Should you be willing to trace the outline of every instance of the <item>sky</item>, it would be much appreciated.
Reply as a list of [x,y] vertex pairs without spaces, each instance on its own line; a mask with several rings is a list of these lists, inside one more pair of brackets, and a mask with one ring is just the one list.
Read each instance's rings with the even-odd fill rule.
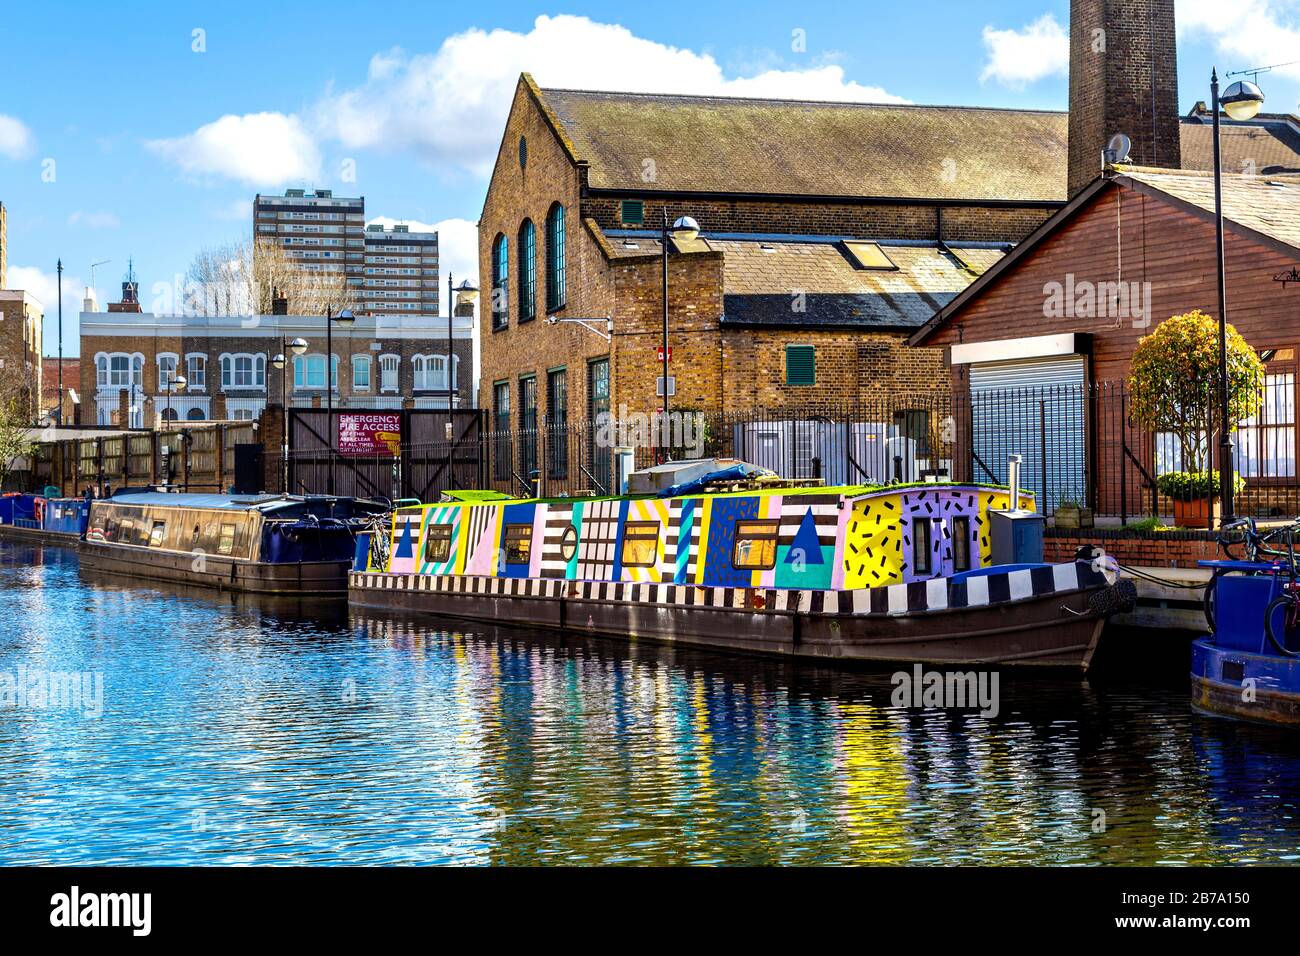
[[[77,354],[76,314],[92,273],[100,304],[116,298],[129,260],[134,263],[145,309],[167,300],[197,250],[250,237],[252,196],[296,186],[365,196],[368,220],[439,229],[444,271],[477,278],[475,226],[519,72],[530,71],[542,86],[1055,109],[1067,107],[1067,0],[792,2],[537,3],[349,2],[56,2],[0,1],[6,33],[0,89],[0,198],[8,212],[9,287],[31,291],[55,317],[55,260],[64,260],[64,355]],[[1246,69],[1300,60],[1300,0],[1177,0],[1181,111],[1208,97],[1209,69]],[[1300,112],[1300,64],[1261,74],[1268,112]],[[46,353],[56,352],[55,322],[46,321]]]

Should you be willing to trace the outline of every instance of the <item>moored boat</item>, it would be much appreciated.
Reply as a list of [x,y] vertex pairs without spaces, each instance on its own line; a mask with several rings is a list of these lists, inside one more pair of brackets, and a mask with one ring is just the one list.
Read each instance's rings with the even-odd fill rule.
[[1131,606],[1132,588],[1091,560],[1052,565],[1036,560],[992,563],[1003,523],[992,518],[1032,506],[1032,496],[990,485],[933,483],[900,486],[802,487],[763,478],[748,480],[732,466],[658,492],[605,498],[525,500],[481,494],[395,510],[385,547],[372,548],[351,575],[349,600],[365,606],[823,660],[1088,668],[1108,613]]
[[0,538],[73,547],[77,546],[86,528],[91,498],[64,498],[26,493],[0,495]]
[[1286,569],[1287,562],[1226,561],[1202,561],[1200,566],[1214,570],[1213,633],[1193,642],[1191,668],[1192,708],[1207,715],[1282,726],[1300,727],[1300,605],[1294,575]]
[[358,499],[319,496],[184,494],[139,491],[92,501],[81,553],[82,566],[93,571],[249,593],[345,595],[358,531],[389,510],[386,504]]

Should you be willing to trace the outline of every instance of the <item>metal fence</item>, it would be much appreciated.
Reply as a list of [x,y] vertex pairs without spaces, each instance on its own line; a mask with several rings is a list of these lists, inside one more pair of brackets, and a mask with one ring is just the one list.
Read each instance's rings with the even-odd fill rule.
[[[667,458],[732,457],[763,466],[786,478],[819,478],[829,485],[917,482],[929,478],[1006,483],[1008,456],[1022,456],[1022,482],[1048,514],[1064,504],[1078,504],[1124,520],[1172,514],[1172,503],[1157,494],[1156,476],[1183,466],[1175,437],[1143,428],[1132,418],[1130,396],[1121,384],[1103,383],[975,391],[955,396],[930,393],[890,395],[850,405],[814,405],[736,412],[675,412],[668,418],[645,416],[577,422],[540,421],[535,429],[492,430],[484,412],[456,412],[452,441],[445,440],[446,412],[435,413],[420,425],[413,422],[398,455],[333,460],[338,494],[377,494],[434,501],[447,489],[487,488],[514,495],[579,496],[615,493],[614,451],[628,447],[638,468]],[[1260,414],[1233,433],[1237,470],[1247,481],[1237,507],[1242,514],[1293,514],[1300,510],[1300,482],[1296,477],[1294,381],[1269,382]],[[313,444],[295,443],[290,459],[295,491],[325,492],[329,457],[321,418]]]

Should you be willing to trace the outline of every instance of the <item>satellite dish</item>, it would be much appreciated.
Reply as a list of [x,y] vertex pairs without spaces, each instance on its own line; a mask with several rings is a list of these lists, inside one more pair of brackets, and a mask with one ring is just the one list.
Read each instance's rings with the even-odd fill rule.
[[1117,133],[1111,137],[1103,154],[1105,164],[1125,164],[1130,162],[1131,139],[1123,133]]

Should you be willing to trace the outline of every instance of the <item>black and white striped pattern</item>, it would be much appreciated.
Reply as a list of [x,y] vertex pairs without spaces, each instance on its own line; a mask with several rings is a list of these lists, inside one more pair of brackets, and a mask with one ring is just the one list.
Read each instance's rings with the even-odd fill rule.
[[744,588],[621,582],[577,581],[352,572],[350,585],[356,589],[423,591],[444,593],[590,601],[839,615],[903,615],[1002,604],[1048,594],[1072,592],[1104,584],[1104,575],[1083,562],[975,576],[959,581],[945,578],[850,591]]
[[537,505],[546,509],[541,565],[541,577],[561,579],[566,576],[568,561],[563,558],[562,545],[565,533],[572,525],[573,504],[552,504]]

